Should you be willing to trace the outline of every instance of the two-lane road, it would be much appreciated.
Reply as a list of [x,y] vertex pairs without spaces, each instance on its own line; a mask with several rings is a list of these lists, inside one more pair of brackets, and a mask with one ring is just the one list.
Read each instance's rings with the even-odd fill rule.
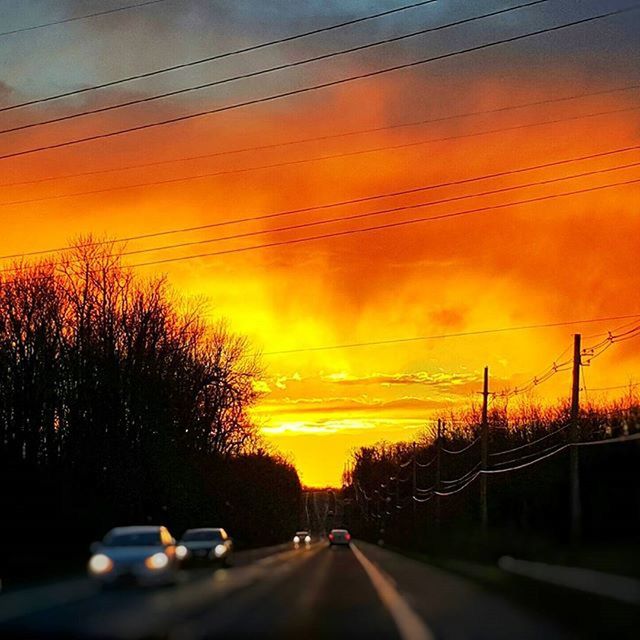
[[203,640],[209,638],[349,638],[376,638],[397,640],[540,638],[551,640],[568,637],[550,623],[462,579],[377,547],[359,542],[352,548],[329,547],[323,543],[300,549],[275,550],[267,556],[239,556],[238,565],[226,570],[185,572],[178,586],[159,589],[130,589],[102,592],[89,582],[61,583],[43,590],[0,596],[0,637],[54,638]]

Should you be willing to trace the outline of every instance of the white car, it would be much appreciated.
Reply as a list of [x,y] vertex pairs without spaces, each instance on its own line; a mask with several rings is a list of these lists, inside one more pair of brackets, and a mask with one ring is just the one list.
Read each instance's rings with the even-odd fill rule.
[[223,528],[199,528],[187,530],[183,535],[177,548],[178,557],[186,564],[207,563],[216,563],[228,566],[231,562],[233,547],[233,542]]
[[297,531],[293,538],[294,545],[298,545],[302,544],[309,545],[312,540],[309,531],[305,530],[300,530],[302,531]]
[[329,535],[329,539],[330,545],[344,545],[348,546],[350,544],[351,536],[349,532],[345,529],[332,529]]
[[176,552],[176,542],[165,526],[128,526],[115,528],[108,532],[103,541],[91,545],[92,555],[88,564],[88,574],[105,586],[130,583],[141,585],[151,585],[170,584],[176,581],[179,562]]

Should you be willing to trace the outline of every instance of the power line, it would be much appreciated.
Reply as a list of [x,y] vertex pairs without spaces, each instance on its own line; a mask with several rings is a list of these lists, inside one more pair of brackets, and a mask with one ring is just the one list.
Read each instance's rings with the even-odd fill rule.
[[[161,3],[168,0],[148,0],[138,3],[101,11],[49,22],[10,30],[4,32],[0,32],[0,37],[2,37],[49,27],[73,22],[116,13],[144,7]],[[6,107],[0,110],[3,111],[22,105],[15,105],[17,106]]]
[[406,337],[354,343],[346,343],[335,345],[327,345],[316,347],[307,347],[287,350],[266,352],[260,354],[264,356],[282,355],[315,351],[322,351],[344,349],[423,341],[505,333],[529,330],[534,330],[586,324],[592,324],[630,318],[639,318],[640,314],[631,314],[619,316],[594,318],[546,323],[486,329],[471,331],[423,336]]
[[224,85],[229,83],[253,78],[325,60],[382,46],[473,22],[482,19],[493,17],[519,9],[529,7],[547,2],[549,0],[531,0],[526,3],[434,27],[430,27],[348,48],[330,52],[295,61],[280,64],[264,69],[253,71],[157,94],[134,99],[111,105],[89,109],[82,111],[35,122],[23,124],[0,130],[0,134],[13,133],[41,126],[63,122],[79,118],[155,101],[200,90]]
[[[477,214],[515,206],[551,200],[558,198],[593,192],[605,189],[640,183],[640,178],[633,179],[565,192],[494,205],[456,212],[387,223],[368,227],[338,231],[312,236],[282,240],[261,244],[190,255],[158,259],[146,262],[129,264],[128,267],[135,268],[216,256],[227,255],[267,248],[290,245],[319,240],[346,236],[363,233],[374,232],[399,227]],[[43,276],[47,279],[51,276]]]
[[[111,240],[91,242],[84,246],[100,246],[165,236],[227,226],[230,225],[276,218],[302,213],[327,209],[400,196],[413,194],[440,188],[469,184],[477,181],[509,176],[530,171],[553,167],[561,166],[566,164],[610,156],[640,149],[640,145],[629,146],[533,165],[457,180],[419,186],[407,189],[318,205],[281,211],[255,216],[250,216],[201,225],[166,230],[118,238]],[[62,252],[73,249],[73,246],[60,247],[20,253],[1,255],[0,260],[19,258]]]
[[282,99],[352,82],[375,77],[392,72],[404,70],[426,64],[451,58],[460,55],[484,50],[494,47],[561,30],[607,18],[624,14],[637,9],[640,5],[616,10],[542,29],[537,30],[514,36],[435,56],[359,74],[331,81],[235,103],[202,111],[112,131],[21,150],[0,155],[0,160],[28,155],[44,151],[57,149],[133,133],[197,118]]
[[640,183],[640,178],[633,179],[587,188],[506,203],[428,217],[417,218],[367,227],[333,232],[311,236],[271,242],[259,245],[254,245],[192,255],[161,259],[142,263],[135,263],[128,266],[135,267],[148,266],[201,258],[233,254],[262,249],[296,244],[325,239],[378,231],[417,224],[464,216],[521,205],[545,201],[558,198],[593,192],[605,189]]
[[269,41],[222,53],[158,69],[148,72],[132,75],[111,81],[24,102],[0,108],[0,112],[7,111],[77,95],[133,81],[147,78],[177,70],[186,68],[254,51],[337,29],[416,8],[436,2],[436,0],[423,0],[388,10],[364,16],[346,21]]
[[170,245],[125,251],[120,255],[124,256],[142,254],[164,250],[168,250],[206,244],[223,241],[253,237],[267,234],[311,228],[323,225],[370,218],[376,216],[451,203],[463,200],[488,196],[536,186],[548,185],[567,180],[586,177],[640,166],[640,161],[633,163],[589,171],[562,177],[554,178],[490,190],[472,194],[449,197],[438,200],[418,203],[380,210],[302,223],[271,229],[263,229],[220,237],[177,243]]
[[[587,171],[560,177],[552,178],[515,185],[474,193],[405,205],[379,210],[331,218],[268,229],[263,229],[198,240],[189,241],[167,245],[124,251],[118,254],[121,257],[202,245],[225,241],[242,239],[269,234],[311,228],[328,224],[340,223],[407,211],[465,200],[489,196],[527,188],[552,184],[563,181],[591,176],[640,166],[640,161],[606,168]],[[0,272],[6,272],[20,270],[21,266],[2,268]],[[64,261],[67,265],[71,263]]]
[[[213,158],[243,153],[267,150],[312,142],[323,141],[402,128],[412,127],[481,115],[486,115],[529,107],[564,102],[586,97],[591,97],[639,89],[640,83],[626,86],[591,92],[585,92],[557,98],[551,98],[525,103],[444,116],[377,127],[349,131],[276,143],[234,149],[157,161],[126,165],[121,167],[110,168],[52,176],[48,176],[31,180],[9,183],[0,183],[0,188],[31,185],[51,181],[90,176],[188,161]],[[592,117],[620,112],[616,110],[573,117]],[[552,124],[563,120],[556,120],[530,124],[535,127],[539,124]],[[457,139],[465,136],[456,136],[443,139],[435,139],[430,142],[435,142],[452,139]],[[264,168],[272,168],[272,164]]]
[[313,162],[331,160],[393,150],[406,149],[427,144],[450,141],[525,129],[559,123],[633,111],[637,111],[639,107],[635,106],[581,115],[564,117],[557,119],[498,128],[483,131],[408,142],[324,155],[234,169],[230,169],[185,176],[103,188],[79,191],[48,196],[0,202],[0,207],[7,206],[14,206],[91,195],[97,195],[110,192],[152,186],[158,186],[202,179],[291,166],[296,166]]

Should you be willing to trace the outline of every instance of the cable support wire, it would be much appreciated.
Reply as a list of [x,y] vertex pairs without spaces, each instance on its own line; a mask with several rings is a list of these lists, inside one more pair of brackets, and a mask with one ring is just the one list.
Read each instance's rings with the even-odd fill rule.
[[413,458],[410,458],[410,459],[403,463],[400,463],[399,466],[401,468],[405,468],[410,465],[413,461]]
[[503,465],[511,465],[538,456],[543,455],[558,448],[558,447],[563,445],[556,444],[541,450],[512,459],[498,462],[494,463],[491,468],[495,468],[499,467]]
[[427,497],[422,498],[414,495],[412,497],[413,500],[418,503],[425,503],[432,499],[433,495],[434,494],[432,494]]
[[495,392],[493,396],[507,399],[531,391],[536,387],[542,384],[558,373],[570,370],[572,365],[572,360],[567,360],[560,363],[555,362],[542,374],[531,379],[526,385],[512,389],[507,391]]
[[432,465],[435,462],[436,458],[434,455],[428,462],[424,463],[419,462],[416,458],[416,465],[420,468],[427,468]]
[[478,470],[466,483],[459,487],[453,490],[445,492],[439,491],[434,491],[434,495],[442,496],[444,497],[456,494],[462,491],[472,484],[480,475],[482,473]]
[[594,441],[588,441],[575,443],[573,446],[583,447],[584,446],[602,445],[607,444],[620,443],[628,441],[634,441],[640,439],[640,433],[634,433],[634,434],[612,438],[605,439]]
[[482,462],[478,462],[477,464],[472,467],[469,471],[462,476],[456,479],[450,480],[440,480],[441,484],[450,485],[457,484],[466,480],[481,467]]
[[479,473],[488,475],[505,473],[525,468],[536,464],[566,449],[572,445],[569,444],[565,444],[559,446],[552,451],[540,457],[528,462],[515,466],[503,469],[485,469],[480,471]]
[[519,446],[493,453],[489,453],[489,457],[498,457],[519,451],[535,445],[548,439],[563,432],[568,428],[569,428],[570,424],[566,424],[556,430],[537,439]]
[[442,452],[452,455],[462,454],[470,449],[480,442],[480,438],[478,437],[468,445],[463,448],[459,450],[450,450],[443,447],[441,449]]
[[432,485],[431,487],[425,488],[415,487],[415,491],[419,493],[429,493],[433,491],[435,487]]
[[[531,31],[434,56],[341,78],[314,85],[308,85],[300,88],[220,106],[213,108],[129,127],[66,140],[61,142],[23,149],[1,155],[0,159],[5,159],[61,148],[132,133],[153,128],[169,125],[191,119],[204,117],[219,113],[284,99],[293,96],[317,91],[330,87],[338,86],[358,80],[362,80],[412,68],[470,53],[481,51],[498,46],[509,44],[533,37],[591,23],[595,21],[621,15],[636,10],[638,6],[633,6],[602,13],[540,29]],[[516,9],[521,7],[510,7]]]

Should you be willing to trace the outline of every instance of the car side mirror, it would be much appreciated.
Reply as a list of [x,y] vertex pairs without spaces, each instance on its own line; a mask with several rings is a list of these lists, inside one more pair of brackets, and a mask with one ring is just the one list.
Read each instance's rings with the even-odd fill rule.
[[101,548],[101,543],[99,542],[92,542],[89,548],[91,553],[95,554],[99,552]]

